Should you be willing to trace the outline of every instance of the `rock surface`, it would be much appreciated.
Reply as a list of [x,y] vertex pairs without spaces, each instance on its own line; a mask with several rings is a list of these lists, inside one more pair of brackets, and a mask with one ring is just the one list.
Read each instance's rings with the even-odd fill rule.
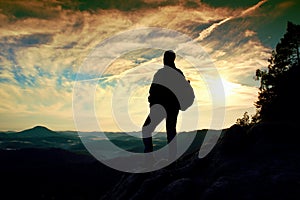
[[204,159],[199,159],[197,151],[180,159],[177,164],[157,171],[143,174],[125,174],[115,187],[102,196],[101,200],[132,199],[141,199],[145,200],[149,199],[199,199],[203,200],[218,199],[300,199],[300,140],[299,132],[294,124],[273,123],[261,123],[247,130],[235,124],[224,132],[214,149]]

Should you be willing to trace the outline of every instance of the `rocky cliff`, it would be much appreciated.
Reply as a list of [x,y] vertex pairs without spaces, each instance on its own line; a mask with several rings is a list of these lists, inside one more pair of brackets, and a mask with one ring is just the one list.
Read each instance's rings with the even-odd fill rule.
[[261,123],[247,129],[234,125],[225,131],[212,151],[204,159],[199,159],[197,151],[183,157],[174,164],[158,171],[142,174],[125,174],[114,188],[102,196],[101,200],[132,199],[136,200],[141,199],[145,200],[149,199],[199,199],[203,200],[216,199],[300,199],[300,137],[299,132],[295,124],[281,123]]

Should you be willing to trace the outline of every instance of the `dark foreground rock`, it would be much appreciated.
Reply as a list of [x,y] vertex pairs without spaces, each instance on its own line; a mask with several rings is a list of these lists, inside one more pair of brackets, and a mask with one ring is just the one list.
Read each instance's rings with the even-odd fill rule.
[[204,159],[199,159],[197,151],[182,158],[176,164],[157,171],[143,174],[124,174],[117,185],[100,198],[104,200],[129,199],[141,199],[145,200],[149,199],[199,199],[203,200],[216,199],[300,199],[300,133],[296,126],[292,124],[274,123],[264,123],[253,126],[248,131],[239,126],[235,125],[225,131],[214,149]]
[[63,200],[72,199],[80,199],[85,200],[94,199],[98,199],[116,183],[121,175],[121,172],[119,172],[103,165],[89,155],[83,155],[77,154],[61,149],[22,149],[20,150],[0,150],[1,192],[1,199],[8,199],[12,200],[17,199],[65,199]]
[[[203,159],[198,159],[198,151],[191,148],[186,155],[179,159],[176,163],[157,171],[139,174],[125,173],[114,170],[102,164],[91,156],[87,154],[79,154],[60,149],[32,149],[10,150],[0,150],[1,192],[1,199],[44,199],[121,200],[131,199],[136,200],[200,199],[201,200],[222,199],[300,199],[300,135],[296,125],[284,123],[262,123],[254,126],[248,130],[236,125],[223,131],[222,135],[213,150]],[[201,142],[201,138],[196,138],[197,147]]]

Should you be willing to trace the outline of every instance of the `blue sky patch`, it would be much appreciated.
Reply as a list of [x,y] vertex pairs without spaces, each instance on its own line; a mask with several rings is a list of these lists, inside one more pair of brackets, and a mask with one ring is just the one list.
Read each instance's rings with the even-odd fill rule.
[[29,76],[24,75],[24,71],[22,67],[18,66],[14,65],[16,66],[13,66],[11,71],[13,74],[14,78],[20,86],[22,88],[28,87],[32,87],[36,85],[36,78],[32,75],[27,75]]

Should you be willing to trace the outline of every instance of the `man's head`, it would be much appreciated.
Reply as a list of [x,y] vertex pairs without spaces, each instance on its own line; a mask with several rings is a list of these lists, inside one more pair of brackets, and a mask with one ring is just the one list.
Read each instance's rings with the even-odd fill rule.
[[174,51],[170,50],[166,51],[165,50],[163,61],[164,65],[167,65],[171,67],[175,67],[175,63],[174,62],[176,57],[176,53],[175,55]]

